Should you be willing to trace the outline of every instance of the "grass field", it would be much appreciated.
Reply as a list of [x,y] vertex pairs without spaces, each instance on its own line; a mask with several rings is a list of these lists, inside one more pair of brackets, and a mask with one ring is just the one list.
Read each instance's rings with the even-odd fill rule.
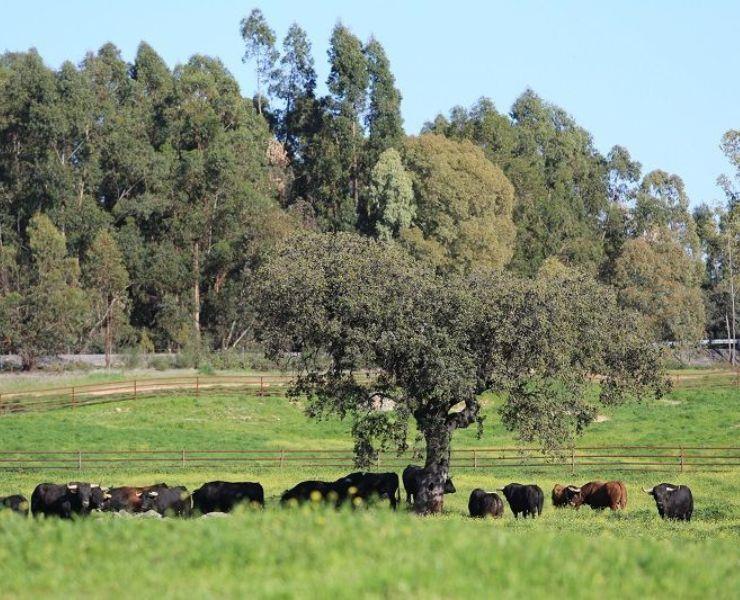
[[[462,470],[453,474],[458,493],[447,497],[445,515],[421,519],[403,510],[394,515],[385,503],[362,511],[280,510],[276,499],[283,490],[302,479],[339,477],[338,469],[300,468],[237,470],[233,469],[120,467],[63,471],[0,471],[0,494],[30,493],[36,483],[81,478],[115,485],[165,481],[192,489],[208,479],[259,480],[266,487],[267,509],[221,519],[152,521],[120,519],[105,514],[82,522],[31,521],[0,513],[0,598],[59,597],[93,589],[96,596],[107,594],[176,597],[388,597],[441,598],[485,596],[538,598],[563,593],[575,598],[610,597],[737,598],[740,536],[739,467],[712,472],[578,471],[574,477],[567,468],[523,468],[504,470]],[[348,426],[338,421],[307,421],[299,407],[282,398],[192,397],[172,396],[35,414],[14,414],[0,418],[0,450],[67,449],[350,448]],[[661,401],[627,405],[605,411],[578,444],[656,444],[737,445],[740,428],[740,394],[735,388],[677,391]],[[541,520],[517,522],[508,511],[500,521],[477,522],[465,517],[468,494],[475,487],[491,488],[513,481],[537,483],[548,492],[554,482],[580,483],[596,478],[624,478],[629,492],[628,510],[615,514],[553,509],[547,500]],[[690,484],[695,496],[695,518],[690,524],[661,522],[651,499],[638,489],[663,481]],[[486,432],[481,441],[470,431],[459,432],[454,443],[459,447],[511,445],[516,442],[496,418],[496,398],[486,399]]]

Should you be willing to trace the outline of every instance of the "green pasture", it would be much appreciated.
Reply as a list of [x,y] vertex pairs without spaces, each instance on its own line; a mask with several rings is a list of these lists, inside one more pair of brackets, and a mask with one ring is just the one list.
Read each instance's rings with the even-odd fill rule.
[[[386,598],[549,597],[562,593],[570,597],[733,598],[738,596],[740,564],[740,468],[653,471],[579,468],[574,476],[568,467],[461,469],[452,474],[459,493],[447,496],[443,516],[419,519],[404,507],[394,514],[385,502],[360,510],[282,509],[277,502],[281,492],[302,479],[336,479],[344,470],[332,468],[210,466],[156,467],[119,465],[108,468],[53,470],[0,470],[0,495],[21,492],[28,495],[39,481],[92,480],[112,485],[166,482],[193,488],[215,479],[261,481],[268,501],[264,511],[248,511],[220,519],[165,520],[125,519],[103,514],[83,521],[30,520],[0,513],[0,599],[74,596],[84,589],[97,595],[160,596],[167,598],[256,597],[295,598]],[[0,450],[269,449],[350,449],[349,425],[335,420],[308,421],[299,404],[281,398],[204,395],[199,398],[181,394],[41,413],[11,414],[0,418]],[[677,390],[664,399],[605,409],[577,444],[737,445],[740,428],[740,394],[735,387]],[[508,510],[500,521],[475,521],[466,517],[468,493],[475,487],[490,489],[514,481],[539,484],[548,495],[542,517],[534,521],[515,520]],[[628,484],[628,509],[618,513],[553,509],[548,497],[554,482],[582,483],[595,478],[621,478]],[[665,481],[690,485],[696,500],[692,523],[669,523],[659,519],[652,500],[639,489]],[[459,431],[453,440],[456,447],[516,446],[517,440],[502,428],[496,412],[497,398],[488,397],[485,436],[477,441],[473,431]]]
[[[0,417],[0,450],[64,450],[223,449],[291,449],[312,448],[351,449],[349,424],[333,419],[314,421],[304,417],[301,402],[279,397],[259,397],[234,394],[205,393],[198,399],[191,393],[170,392],[162,397],[145,398],[46,412],[12,414]],[[731,445],[737,443],[740,432],[740,388],[723,386],[698,389],[678,389],[662,399],[600,408],[598,418],[576,442],[580,446],[609,444],[686,445]],[[486,417],[484,435],[478,440],[473,428],[456,432],[454,443],[460,447],[512,446],[518,444],[515,436],[503,428],[496,410],[501,401],[492,395],[483,399],[483,413]]]

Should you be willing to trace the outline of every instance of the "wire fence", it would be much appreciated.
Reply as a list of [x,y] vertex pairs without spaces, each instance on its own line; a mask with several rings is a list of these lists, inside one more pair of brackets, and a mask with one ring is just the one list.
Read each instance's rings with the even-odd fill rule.
[[[355,457],[351,450],[315,449],[205,450],[176,449],[172,450],[120,450],[0,451],[0,470],[109,470],[115,467],[157,469],[193,469],[202,468],[217,469],[236,468],[240,470],[302,468],[355,468]],[[454,449],[451,458],[451,469],[490,470],[508,468],[569,468],[573,474],[580,468],[598,468],[617,470],[661,470],[674,472],[734,469],[740,466],[740,447],[728,446],[603,446],[573,447],[556,456],[546,455],[538,448],[503,447],[497,448],[470,448]],[[410,452],[399,454],[393,453],[379,454],[371,470],[401,470],[410,463],[420,461],[420,455]]]
[[[249,394],[257,396],[283,396],[294,379],[293,375],[268,375],[216,375],[137,379],[106,383],[77,385],[40,389],[20,390],[0,392],[0,415],[22,412],[45,411],[114,402],[175,394],[184,394],[194,397],[209,394]],[[740,370],[713,370],[700,373],[675,374],[671,377],[675,390],[691,390],[707,388],[736,388],[740,391]],[[372,373],[364,372],[363,377],[372,378]]]

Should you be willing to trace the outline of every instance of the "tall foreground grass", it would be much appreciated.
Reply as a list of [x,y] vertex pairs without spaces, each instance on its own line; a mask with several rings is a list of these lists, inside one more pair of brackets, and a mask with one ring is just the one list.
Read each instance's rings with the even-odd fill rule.
[[10,515],[0,516],[0,593],[3,598],[37,598],[50,596],[203,598],[210,597],[348,598],[371,597],[460,598],[465,597],[540,598],[564,595],[571,598],[736,598],[739,585],[737,539],[730,531],[716,531],[709,539],[696,534],[703,525],[662,523],[645,514],[630,520],[621,515],[562,512],[556,516],[565,526],[552,529],[542,521],[476,521],[455,516],[424,518],[382,510],[344,511],[298,509],[242,513],[223,519],[175,520],[133,520],[104,516],[80,522],[30,521]]

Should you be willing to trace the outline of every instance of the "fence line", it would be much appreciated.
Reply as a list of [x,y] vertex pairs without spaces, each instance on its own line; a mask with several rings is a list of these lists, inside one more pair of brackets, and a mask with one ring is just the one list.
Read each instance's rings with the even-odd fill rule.
[[[216,468],[235,467],[244,468],[327,467],[352,469],[355,465],[352,450],[314,449],[280,449],[213,450],[190,450],[186,449],[117,451],[113,450],[0,450],[0,470],[33,470],[58,469],[73,470],[110,468],[116,466],[134,466],[152,468]],[[524,467],[544,468],[569,467],[573,474],[580,467],[608,467],[621,470],[632,469],[671,471],[733,469],[740,466],[740,447],[732,446],[611,446],[568,447],[560,456],[546,456],[537,448],[502,447],[498,448],[463,448],[452,451],[451,464],[452,469],[490,469]],[[401,469],[411,462],[417,462],[419,457],[409,452],[399,454],[381,453],[373,465],[374,470]]]
[[201,394],[214,393],[222,394],[252,392],[258,396],[284,395],[288,386],[295,378],[290,375],[216,375],[212,376],[192,376],[140,379],[99,384],[87,384],[41,389],[0,392],[0,414],[73,408],[80,406],[139,399],[167,393],[176,393],[189,392],[198,398]]
[[[210,393],[222,394],[252,392],[258,396],[284,395],[289,385],[294,379],[293,375],[229,375],[191,376],[138,379],[98,384],[84,384],[51,388],[0,392],[0,415],[18,412],[42,411],[122,401],[173,393],[190,392],[196,397]],[[699,389],[708,386],[715,388],[740,388],[740,370],[730,371],[725,370],[698,374],[671,375],[675,388],[681,390]],[[364,372],[365,377],[372,377],[372,373]]]

